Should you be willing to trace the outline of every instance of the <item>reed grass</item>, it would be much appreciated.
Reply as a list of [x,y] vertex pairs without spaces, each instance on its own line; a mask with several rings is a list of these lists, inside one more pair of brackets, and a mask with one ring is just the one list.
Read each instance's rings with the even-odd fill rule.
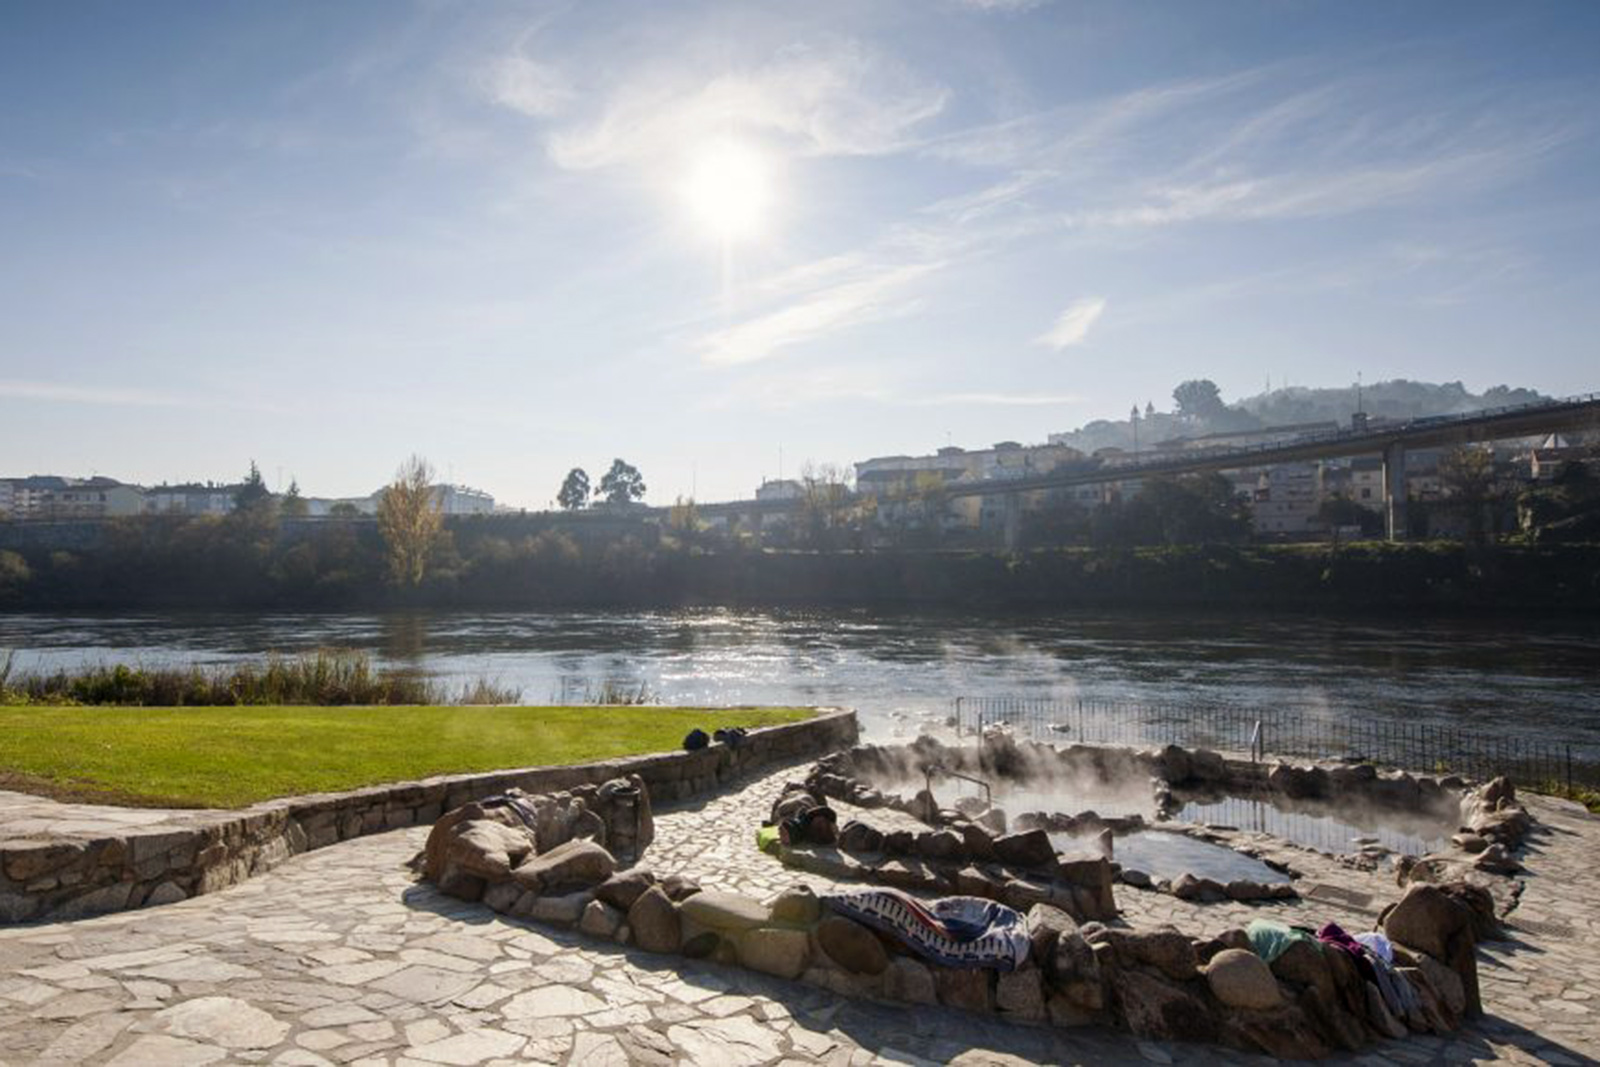
[[292,656],[271,655],[261,661],[210,667],[151,667],[123,664],[106,664],[49,672],[18,673],[11,654],[0,655],[0,703],[13,704],[181,707],[267,705],[439,705],[453,702],[483,704],[515,703],[521,694],[482,678],[453,695],[440,684],[411,672],[378,669],[366,654],[352,650],[324,649]]

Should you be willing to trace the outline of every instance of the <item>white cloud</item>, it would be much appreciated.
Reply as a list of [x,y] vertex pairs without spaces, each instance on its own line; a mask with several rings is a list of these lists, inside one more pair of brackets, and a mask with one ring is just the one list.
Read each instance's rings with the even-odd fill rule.
[[1104,312],[1107,301],[1101,297],[1087,297],[1075,301],[1064,310],[1050,329],[1035,339],[1035,344],[1059,350],[1082,343],[1090,330]]
[[577,95],[568,79],[553,66],[535,61],[518,52],[504,57],[490,65],[482,75],[482,88],[492,101],[529,117],[547,117],[560,113]]
[[868,264],[849,271],[841,278],[828,281],[794,297],[784,306],[713,332],[699,342],[701,361],[714,366],[729,366],[767,359],[782,350],[846,328],[907,313],[916,305],[908,292],[914,284],[945,265],[940,261],[892,264]]
[[896,61],[853,42],[830,48],[789,46],[759,66],[695,77],[648,74],[616,90],[598,118],[560,130],[549,141],[550,157],[565,169],[584,170],[623,165],[657,164],[708,138],[742,134],[777,138],[794,152],[817,155],[876,155],[904,148],[913,127],[942,111],[948,95],[945,89],[924,80]]
[[955,0],[960,6],[986,12],[1022,12],[1032,10],[1045,5],[1051,0]]

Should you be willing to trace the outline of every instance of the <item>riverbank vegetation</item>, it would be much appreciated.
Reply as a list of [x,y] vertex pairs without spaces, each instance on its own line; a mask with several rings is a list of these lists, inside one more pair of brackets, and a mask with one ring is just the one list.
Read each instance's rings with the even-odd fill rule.
[[269,656],[261,661],[224,666],[152,667],[123,664],[101,664],[73,670],[21,673],[14,669],[12,656],[0,651],[0,705],[239,706],[282,705],[346,706],[351,705],[515,704],[521,694],[486,679],[478,679],[456,692],[413,672],[378,670],[363,652],[329,649],[295,656]]
[[564,765],[676,750],[689,730],[768,726],[805,720],[813,712],[798,708],[524,707],[427,707],[76,708],[72,707],[0,707],[0,787],[93,802],[179,807],[238,807],[277,797],[346,790],[445,774],[481,772],[531,766]]
[[896,607],[978,606],[998,610],[1184,606],[1317,611],[1467,611],[1480,609],[1593,613],[1600,608],[1600,543],[1525,542],[1472,545],[1454,541],[1257,544],[1241,541],[1164,545],[1128,543],[1001,552],[981,549],[777,549],[621,516],[529,516],[446,518],[417,583],[391,581],[386,545],[375,521],[324,520],[264,522],[251,518],[116,521],[97,525],[85,541],[18,545],[0,553],[0,610],[336,610],[814,605]]

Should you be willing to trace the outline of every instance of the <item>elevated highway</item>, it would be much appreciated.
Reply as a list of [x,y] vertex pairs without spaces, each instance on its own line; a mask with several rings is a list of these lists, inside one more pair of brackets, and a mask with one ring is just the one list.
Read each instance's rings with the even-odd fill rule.
[[[1600,392],[1542,403],[1485,409],[1453,415],[1424,417],[1401,422],[1301,435],[1290,440],[1240,448],[1195,449],[1120,462],[1085,460],[1039,476],[949,483],[943,489],[944,498],[1001,497],[1005,500],[1007,544],[1015,544],[1023,497],[1032,492],[1197,473],[1228,471],[1296,462],[1374,455],[1383,457],[1384,512],[1389,539],[1403,540],[1405,528],[1404,453],[1409,449],[1437,448],[1539,435],[1582,426],[1600,426]],[[701,514],[737,516],[759,526],[762,516],[789,513],[803,506],[800,500],[751,500],[698,505]]]

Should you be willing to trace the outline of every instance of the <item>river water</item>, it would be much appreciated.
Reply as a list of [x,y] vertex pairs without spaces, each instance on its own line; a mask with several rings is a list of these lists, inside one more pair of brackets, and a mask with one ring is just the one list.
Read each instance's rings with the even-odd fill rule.
[[124,615],[0,614],[0,650],[12,649],[17,671],[103,663],[219,664],[269,653],[344,646],[368,651],[383,665],[420,670],[455,688],[482,677],[519,691],[525,703],[581,702],[613,683],[666,703],[848,705],[859,709],[867,735],[880,739],[909,736],[948,713],[955,696],[1016,696],[1165,702],[1201,701],[1264,709],[1292,705],[1340,714],[1440,723],[1578,744],[1586,754],[1600,754],[1600,623],[1591,620],[1331,619],[1317,617],[1174,613],[990,616],[959,614],[694,609],[682,611],[375,614],[186,614]]

